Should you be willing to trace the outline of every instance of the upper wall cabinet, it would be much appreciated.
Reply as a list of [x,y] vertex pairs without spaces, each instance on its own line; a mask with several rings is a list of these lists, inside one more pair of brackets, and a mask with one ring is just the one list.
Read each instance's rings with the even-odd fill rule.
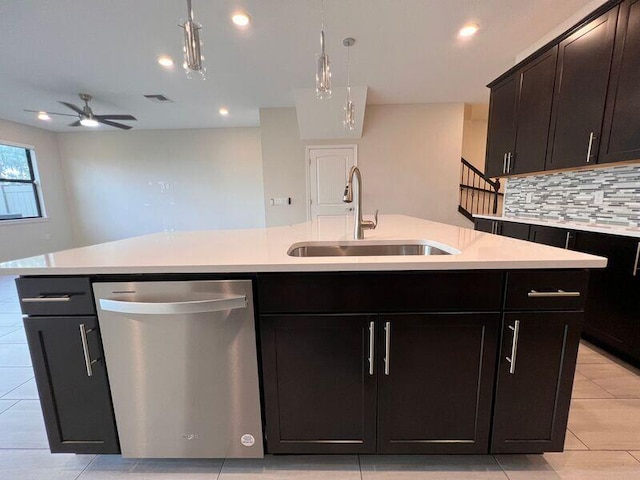
[[637,76],[640,71],[640,0],[631,0],[621,4],[617,30],[610,83],[604,120],[603,136],[598,162],[602,163],[640,159],[640,95],[640,83]]
[[600,141],[615,35],[618,7],[615,7],[581,28],[560,43],[552,113],[552,120],[549,138],[546,169],[553,169],[583,166],[596,162]]
[[506,174],[508,156],[514,151],[515,143],[515,134],[517,89],[518,85],[517,75],[512,75],[496,85],[492,86],[489,115],[488,128],[489,133],[487,147],[485,172],[487,177],[496,177]]
[[539,171],[544,168],[545,156],[554,86],[557,53],[558,49],[554,47],[535,60],[525,65],[513,75],[492,87],[489,120],[489,132],[485,173],[490,177]]

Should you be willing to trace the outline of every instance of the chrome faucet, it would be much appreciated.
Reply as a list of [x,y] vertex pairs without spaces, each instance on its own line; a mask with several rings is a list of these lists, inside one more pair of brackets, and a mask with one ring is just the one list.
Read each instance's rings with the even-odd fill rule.
[[343,198],[343,203],[349,203],[353,202],[353,178],[355,174],[358,181],[358,197],[354,212],[354,239],[364,239],[364,230],[373,229],[377,228],[378,218],[378,210],[376,210],[374,217],[375,217],[375,221],[363,220],[362,215],[362,198],[363,190],[362,177],[359,168],[356,166],[352,166],[349,172]]

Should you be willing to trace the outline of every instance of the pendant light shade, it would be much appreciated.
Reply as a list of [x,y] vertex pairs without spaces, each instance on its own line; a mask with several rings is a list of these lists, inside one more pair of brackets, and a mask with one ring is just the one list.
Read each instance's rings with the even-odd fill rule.
[[351,98],[350,73],[350,47],[355,44],[355,39],[351,37],[343,39],[343,44],[347,49],[347,94],[344,109],[344,115],[343,124],[345,128],[350,131],[355,130],[355,106]]
[[199,78],[204,80],[206,77],[206,69],[203,64],[204,58],[201,52],[202,43],[200,39],[200,33],[202,26],[194,20],[194,14],[191,0],[187,0],[187,5],[188,15],[187,19],[180,24],[184,31],[184,44],[183,48],[184,56],[184,60],[183,67],[188,78]]
[[321,8],[322,24],[320,38],[320,52],[316,56],[316,94],[319,99],[327,99],[331,98],[331,81],[330,62],[325,50],[324,16],[324,5],[322,1]]

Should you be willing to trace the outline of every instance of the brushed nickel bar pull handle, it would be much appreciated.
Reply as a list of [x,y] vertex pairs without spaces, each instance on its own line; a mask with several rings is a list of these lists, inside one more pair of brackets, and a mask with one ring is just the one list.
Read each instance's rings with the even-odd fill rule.
[[567,232],[566,236],[565,247],[563,248],[568,249],[570,240],[571,238],[571,232]]
[[186,314],[214,312],[242,308],[246,308],[248,304],[246,295],[231,295],[218,298],[180,302],[140,302],[106,299],[99,299],[99,305],[102,310],[120,313],[158,315],[174,314]]
[[71,296],[67,294],[63,295],[57,296],[46,296],[42,295],[37,297],[28,297],[20,300],[24,303],[33,303],[56,302],[68,302],[71,300]]
[[390,370],[390,345],[391,323],[386,321],[384,329],[385,331],[385,347],[384,368],[384,372],[388,377]]
[[534,290],[529,291],[527,295],[531,298],[557,297],[580,297],[582,293],[575,291],[565,291],[560,289],[553,292],[541,292]]
[[89,330],[86,329],[85,324],[80,324],[79,326],[82,345],[85,362],[86,369],[88,378],[93,376],[92,367],[93,362],[91,361],[90,356],[87,338],[87,332],[93,331],[91,329]]
[[505,359],[510,363],[509,374],[515,374],[516,360],[517,350],[520,325],[520,320],[514,320],[514,326],[509,326],[509,329],[513,331],[513,334],[511,350],[511,356]]
[[508,152],[507,159],[507,166],[506,173],[510,173],[511,169],[512,152]]
[[371,377],[374,373],[374,353],[375,331],[375,322],[371,321],[369,325],[369,355],[368,359],[369,363],[369,374]]
[[633,271],[633,276],[636,276],[638,271],[638,265],[640,254],[640,242],[638,242],[634,264]]
[[507,173],[506,172],[507,158],[507,153],[505,153],[503,157],[503,174]]
[[589,163],[590,161],[592,149],[593,141],[595,137],[594,132],[591,132],[589,138],[588,149],[586,158],[586,162]]

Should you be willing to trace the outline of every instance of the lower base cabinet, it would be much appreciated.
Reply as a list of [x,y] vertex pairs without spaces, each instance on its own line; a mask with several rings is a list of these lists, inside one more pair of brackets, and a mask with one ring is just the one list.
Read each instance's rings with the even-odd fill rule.
[[504,317],[496,390],[491,453],[539,453],[563,450],[573,380],[583,316],[582,312],[530,312],[526,313],[507,313]]
[[488,451],[496,348],[500,317],[499,313],[477,314],[444,313],[440,314],[364,315],[264,315],[260,317],[268,451],[273,453],[484,453]]
[[498,313],[380,315],[378,322],[377,364],[378,388],[378,452],[389,454],[436,454],[441,453],[482,454],[488,452],[495,367],[495,356],[500,318]]
[[[26,317],[24,322],[50,447],[52,453],[70,453],[103,454],[120,452],[105,365],[103,359],[96,316],[62,317]],[[80,328],[82,324],[87,342],[84,349]]]

